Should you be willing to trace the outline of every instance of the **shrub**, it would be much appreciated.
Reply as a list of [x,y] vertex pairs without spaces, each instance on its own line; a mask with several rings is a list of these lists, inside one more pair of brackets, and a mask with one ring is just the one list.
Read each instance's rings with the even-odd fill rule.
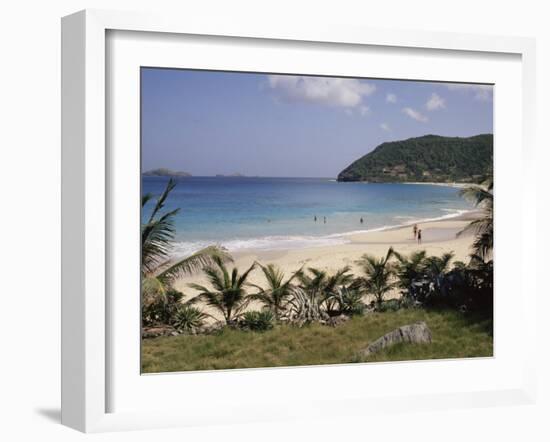
[[343,287],[334,297],[337,301],[338,308],[339,314],[345,314],[349,316],[360,315],[364,313],[366,306],[362,299],[363,295],[361,291],[355,288]]
[[157,324],[169,324],[172,320],[176,312],[179,307],[184,296],[183,293],[173,289],[168,289],[163,298],[158,298],[151,302],[142,306],[142,320],[144,326],[149,326]]
[[273,328],[274,314],[270,311],[267,310],[263,311],[249,311],[244,313],[239,325],[244,329],[254,331],[265,331]]
[[293,323],[300,326],[304,324],[328,319],[329,315],[327,313],[322,307],[323,300],[319,294],[314,290],[305,290],[301,288],[297,288],[293,294],[293,298],[288,301],[288,313],[287,318]]
[[412,308],[416,308],[421,306],[423,305],[419,302],[410,297],[405,295],[399,300],[400,308],[405,309]]
[[205,318],[207,317],[207,315],[195,307],[186,305],[181,305],[183,306],[178,307],[174,314],[172,324],[178,331],[183,332],[194,332],[199,328],[203,326]]
[[384,301],[377,306],[376,310],[380,312],[387,312],[389,311],[394,312],[400,309],[401,307],[400,301],[396,299],[392,299],[390,300]]

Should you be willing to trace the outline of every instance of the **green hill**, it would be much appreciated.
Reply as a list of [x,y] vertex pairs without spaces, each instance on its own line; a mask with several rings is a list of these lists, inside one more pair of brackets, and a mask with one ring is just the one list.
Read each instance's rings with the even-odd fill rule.
[[493,134],[483,134],[467,138],[430,135],[398,141],[386,142],[378,146],[371,152],[358,159],[338,174],[338,181],[397,182],[479,182],[492,170],[493,156]]
[[148,170],[150,171],[143,172],[143,176],[148,176],[167,177],[171,177],[175,178],[180,177],[188,177],[192,176],[191,174],[186,172],[180,171],[176,171],[166,168],[157,168],[159,169]]

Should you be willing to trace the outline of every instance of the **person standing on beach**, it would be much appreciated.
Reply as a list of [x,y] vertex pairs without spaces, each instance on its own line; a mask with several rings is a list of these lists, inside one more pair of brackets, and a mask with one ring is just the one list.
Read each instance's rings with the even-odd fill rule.
[[418,228],[417,235],[418,244],[421,244],[422,240],[422,231],[423,230],[419,229]]
[[413,229],[413,233],[414,239],[418,239],[417,238],[418,227],[417,224],[414,224]]

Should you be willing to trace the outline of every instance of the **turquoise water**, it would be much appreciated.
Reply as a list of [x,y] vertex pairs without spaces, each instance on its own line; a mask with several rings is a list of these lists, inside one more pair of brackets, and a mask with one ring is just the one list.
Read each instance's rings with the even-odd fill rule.
[[[200,248],[213,243],[222,245],[233,251],[244,249],[288,249],[346,243],[345,233],[387,228],[422,220],[455,216],[473,207],[459,195],[459,190],[451,187],[408,184],[340,183],[332,179],[310,178],[247,178],[225,177],[192,177],[179,179],[166,204],[166,210],[181,208],[176,220],[176,243],[173,253],[179,256],[187,255]],[[160,194],[169,179],[162,177],[142,177],[142,193]],[[142,213],[143,219],[147,216],[151,207],[151,202]]]

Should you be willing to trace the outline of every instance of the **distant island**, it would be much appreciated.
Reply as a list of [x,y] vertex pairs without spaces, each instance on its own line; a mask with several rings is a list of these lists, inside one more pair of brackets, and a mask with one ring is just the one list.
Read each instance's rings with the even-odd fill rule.
[[217,174],[214,176],[219,177],[246,177],[246,175],[239,173],[233,173],[231,174],[226,175],[222,174]]
[[193,176],[190,173],[182,171],[174,171],[170,169],[166,168],[156,168],[158,169],[153,169],[145,172],[141,175],[145,176],[168,177],[189,177]]
[[479,182],[492,172],[493,154],[493,134],[482,134],[465,138],[430,135],[398,141],[386,142],[378,146],[374,150],[355,161],[338,174],[337,180],[341,182],[358,181],[377,182]]

